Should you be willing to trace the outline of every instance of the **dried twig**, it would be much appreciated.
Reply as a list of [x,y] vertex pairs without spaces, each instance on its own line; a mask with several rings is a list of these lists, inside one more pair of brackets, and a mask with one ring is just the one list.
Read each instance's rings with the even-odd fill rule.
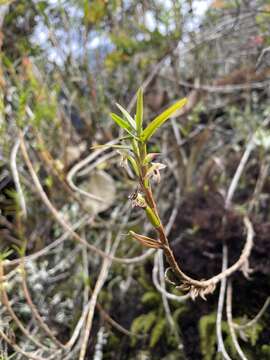
[[262,307],[258,313],[253,319],[249,321],[244,324],[239,324],[233,323],[233,326],[238,330],[245,330],[246,328],[254,326],[260,319],[264,314],[266,310],[270,304],[270,297],[268,297],[265,301],[265,302]]
[[156,254],[155,257],[154,264],[153,268],[152,275],[153,282],[157,290],[167,298],[171,300],[177,301],[177,302],[181,303],[185,301],[190,298],[190,295],[189,294],[181,295],[180,296],[167,292],[166,289],[161,286],[158,279],[158,274],[159,270],[158,265],[158,254]]
[[251,153],[255,146],[255,136],[252,136],[252,137],[249,141],[244,152],[239,164],[232,180],[229,187],[226,198],[225,203],[225,208],[227,209],[230,207],[231,203],[233,197],[242,174],[245,166],[248,160]]
[[232,284],[230,278],[228,282],[227,293],[226,304],[227,316],[228,324],[233,343],[236,350],[239,356],[242,360],[248,360],[240,346],[239,342],[238,341],[234,326],[233,327],[232,312]]
[[[104,152],[104,148],[102,149],[96,150],[96,151],[90,154],[85,158],[79,162],[74,165],[70,170],[67,176],[67,181],[69,185],[73,190],[82,194],[92,199],[101,202],[105,201],[103,199],[95,195],[85,191],[76,186],[73,180],[74,176],[83,168],[87,165],[97,157],[103,152]],[[117,143],[117,139],[107,143],[106,145],[113,145]],[[115,154],[109,154],[111,158],[111,156],[115,156]]]
[[[216,329],[218,347],[217,351],[221,353],[225,360],[231,360],[231,359],[227,352],[223,341],[222,330],[222,316],[225,297],[226,287],[226,277],[224,277],[221,282],[219,295],[217,312]],[[223,247],[222,269],[222,271],[225,271],[227,267],[228,263],[228,250],[227,245],[224,244]]]
[[[94,312],[96,305],[98,295],[101,290],[104,283],[105,282],[110,264],[110,260],[107,258],[103,260],[103,262],[97,281],[89,303],[89,307],[86,324],[84,334],[83,340],[81,346],[80,354],[79,356],[79,360],[84,360],[85,358],[88,343],[89,335],[91,330],[94,313]],[[107,242],[106,248],[106,252],[109,252],[110,246],[111,241],[109,239]]]
[[[229,187],[225,201],[225,208],[227,209],[231,206],[231,202],[241,176],[250,154],[254,147],[254,137],[252,137],[248,144],[239,164],[232,180]],[[218,350],[223,354],[224,358],[229,360],[230,358],[226,351],[223,340],[222,331],[221,326],[225,295],[226,291],[226,284],[227,280],[225,276],[221,282],[218,304],[217,316],[216,327],[217,338],[218,344]],[[242,265],[247,264],[253,243],[254,232],[252,225],[247,217],[245,217],[244,222],[248,232],[247,237],[246,246],[245,247],[246,251],[243,251],[240,257],[244,254],[242,258]],[[228,264],[228,249],[226,244],[223,244],[223,249],[222,272],[226,272]]]
[[176,338],[179,345],[180,347],[180,338],[174,319],[173,319],[170,307],[167,296],[166,295],[166,284],[164,276],[164,266],[163,255],[162,251],[158,251],[157,255],[158,257],[159,274],[160,274],[159,280],[161,285],[161,288],[165,291],[161,293],[162,298],[163,306],[167,320]]

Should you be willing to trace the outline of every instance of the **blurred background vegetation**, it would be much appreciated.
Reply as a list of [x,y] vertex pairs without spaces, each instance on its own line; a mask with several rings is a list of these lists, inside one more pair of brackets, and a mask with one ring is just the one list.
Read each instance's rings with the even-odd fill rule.
[[[236,348],[227,322],[225,306],[221,328],[228,359],[270,359],[268,298],[270,289],[269,193],[270,101],[270,0],[148,0],[140,1],[118,0],[0,0],[0,238],[1,262],[0,359],[124,359],[200,360],[223,359],[216,335],[216,319],[219,289],[205,301],[201,300],[192,301],[164,280],[165,263],[160,255],[147,251],[126,236],[129,229],[143,233],[150,232],[140,211],[132,209],[127,196],[137,188],[135,178],[121,166],[119,154],[109,149],[89,150],[92,146],[109,142],[122,135],[108,116],[118,102],[134,114],[135,94],[140,85],[144,88],[145,118],[147,122],[173,102],[186,96],[189,103],[151,141],[151,152],[161,152],[160,157],[167,167],[155,192],[173,249],[186,272],[199,279],[211,277],[222,269],[222,246],[227,245],[230,265],[240,256],[246,236],[242,223],[243,214],[248,215],[254,226],[255,236],[250,262],[253,273],[247,280],[240,271],[233,275],[233,321],[241,327],[235,330],[245,357]],[[244,154],[246,158],[244,170],[229,208],[225,204],[229,186]],[[95,249],[99,249],[116,256],[118,261],[106,262]],[[67,224],[76,230],[78,236],[94,248],[85,247],[70,231]],[[243,325],[259,313],[250,327]]]

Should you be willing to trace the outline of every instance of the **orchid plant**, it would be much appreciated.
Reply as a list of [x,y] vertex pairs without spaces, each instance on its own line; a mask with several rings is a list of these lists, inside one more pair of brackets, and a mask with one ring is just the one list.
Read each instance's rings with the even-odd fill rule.
[[165,229],[160,217],[157,205],[153,195],[151,184],[160,181],[160,170],[164,169],[166,165],[154,161],[158,154],[156,153],[149,153],[147,147],[149,141],[159,128],[172,116],[187,103],[187,99],[184,98],[178,101],[152,120],[145,128],[143,125],[143,92],[141,88],[137,92],[136,114],[134,118],[121,105],[116,104],[123,116],[120,116],[111,112],[111,116],[115,123],[126,132],[126,136],[120,139],[127,141],[127,145],[113,145],[113,147],[119,149],[122,155],[122,161],[131,168],[138,182],[137,190],[129,197],[132,202],[132,206],[141,208],[157,233],[158,238],[154,239],[147,236],[130,231],[129,234],[135,240],[141,243],[145,247],[163,250],[170,267],[181,282],[179,288],[185,291],[189,291],[193,298],[199,295],[203,297],[207,294],[213,292],[215,287],[212,283],[208,284],[191,278],[182,271],[176,261],[165,232]]

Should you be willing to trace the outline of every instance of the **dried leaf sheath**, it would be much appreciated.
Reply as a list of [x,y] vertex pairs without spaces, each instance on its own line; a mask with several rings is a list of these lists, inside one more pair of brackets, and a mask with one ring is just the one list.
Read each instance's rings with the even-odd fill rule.
[[141,235],[136,233],[132,231],[129,232],[129,233],[132,237],[134,239],[138,241],[144,246],[150,248],[160,249],[162,248],[162,244],[160,241],[156,240],[153,239],[146,236]]

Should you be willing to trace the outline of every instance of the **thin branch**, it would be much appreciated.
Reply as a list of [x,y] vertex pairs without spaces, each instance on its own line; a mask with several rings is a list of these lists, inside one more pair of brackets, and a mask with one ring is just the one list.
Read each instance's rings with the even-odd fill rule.
[[228,324],[232,340],[236,350],[239,356],[242,360],[248,360],[241,348],[239,343],[237,337],[234,326],[233,327],[232,310],[232,284],[230,279],[229,278],[227,290],[226,305],[227,316]]
[[[79,360],[84,360],[86,354],[90,332],[92,327],[93,318],[97,300],[99,294],[103,286],[108,274],[108,270],[111,263],[109,259],[104,259],[95,287],[90,300],[89,307],[86,324],[83,340],[81,346],[80,354],[79,356]],[[111,242],[109,238],[106,245],[106,252],[109,252],[110,244]]]
[[227,210],[230,206],[236,189],[245,166],[248,160],[251,153],[255,146],[255,137],[253,136],[247,145],[244,153],[242,157],[235,173],[228,190],[225,202],[225,207]]
[[[236,189],[245,166],[248,160],[250,154],[254,147],[254,137],[252,137],[247,146],[232,180],[229,187],[225,201],[225,208],[227,209],[231,206],[231,202]],[[224,358],[229,360],[230,358],[226,351],[223,340],[221,323],[222,325],[222,316],[224,304],[226,289],[226,284],[227,280],[225,276],[221,282],[218,304],[217,314],[216,329],[218,345],[218,349],[222,354]],[[241,256],[245,253],[245,257],[242,257],[243,262],[242,264],[246,263],[250,254],[253,243],[253,239],[254,235],[253,227],[248,218],[244,218],[245,225],[248,231],[246,243],[246,252],[243,251]],[[228,249],[226,244],[223,244],[223,249],[222,272],[224,273],[229,270],[227,269],[228,263]]]
[[[249,82],[244,84],[234,85],[206,85],[200,84],[198,85],[181,80],[179,83],[181,85],[189,88],[194,89],[197,91],[205,91],[209,93],[213,93],[228,94],[239,91],[249,89],[262,89],[268,86],[269,86],[270,82],[269,80],[254,82]],[[172,78],[167,76],[161,76],[172,82],[176,81]]]
[[152,272],[152,276],[153,282],[156,288],[160,293],[165,295],[168,299],[176,301],[180,303],[184,302],[185,301],[190,298],[190,296],[189,294],[181,295],[180,296],[167,292],[160,284],[158,280],[158,254],[156,254],[155,257],[154,264]]
[[[225,348],[224,341],[223,343],[222,328],[222,316],[224,304],[226,288],[226,281],[227,281],[226,277],[224,278],[223,278],[221,282],[219,295],[217,312],[216,329],[217,340],[218,346],[218,350],[216,351],[220,352],[225,360],[232,360],[228,354]],[[227,245],[224,244],[223,247],[222,269],[222,271],[225,271],[227,267],[228,263],[228,250]]]
[[264,314],[268,307],[270,303],[270,297],[268,297],[260,310],[256,316],[251,320],[244,324],[238,324],[234,323],[233,326],[238,330],[245,330],[246,328],[254,326],[260,319]]
[[[76,191],[82,195],[83,195],[93,200],[100,202],[106,202],[105,200],[95,195],[80,188],[74,183],[73,178],[75,174],[71,172],[72,170],[72,168],[67,177],[67,181],[70,187],[75,191]],[[87,172],[87,173],[94,169],[96,166],[116,156],[118,154],[114,153],[108,153],[110,154],[106,154],[96,160],[95,163],[90,165],[87,169],[83,170],[82,175],[86,174],[86,170]],[[79,162],[77,165],[80,164]],[[71,174],[72,176],[69,175]]]
[[[85,191],[81,189],[76,185],[75,184],[73,180],[74,176],[83,168],[87,165],[97,157],[104,151],[106,147],[104,147],[91,153],[85,158],[79,162],[74,165],[70,170],[67,176],[67,181],[69,185],[73,190],[82,194],[92,199],[101,202],[105,201],[103,199],[95,195]],[[117,143],[119,139],[118,139],[111,141],[104,145],[113,145]]]
[[157,254],[158,259],[159,271],[160,276],[159,277],[161,288],[165,291],[161,293],[163,304],[164,309],[166,316],[168,322],[171,327],[172,331],[173,331],[178,343],[180,343],[180,337],[174,320],[172,316],[170,307],[167,296],[166,295],[166,285],[164,275],[164,267],[163,256],[163,252],[159,250]]

